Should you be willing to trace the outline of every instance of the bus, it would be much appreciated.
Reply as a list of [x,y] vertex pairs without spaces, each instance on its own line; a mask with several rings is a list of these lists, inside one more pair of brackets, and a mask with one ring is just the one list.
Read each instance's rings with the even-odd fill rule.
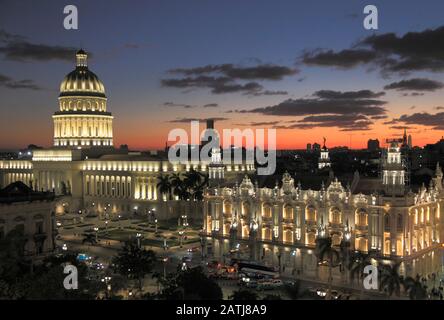
[[273,278],[275,278],[279,277],[279,272],[277,272],[274,268],[265,266],[257,263],[252,262],[248,262],[240,260],[232,260],[232,266],[236,266],[238,273],[252,274],[257,275],[261,275]]

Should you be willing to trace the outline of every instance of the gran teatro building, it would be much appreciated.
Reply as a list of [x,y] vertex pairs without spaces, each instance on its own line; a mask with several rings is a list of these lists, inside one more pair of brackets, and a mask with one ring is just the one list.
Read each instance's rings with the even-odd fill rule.
[[[58,101],[59,108],[53,115],[54,136],[52,149],[34,150],[31,159],[9,160],[0,160],[0,189],[19,180],[36,191],[53,191],[58,196],[55,210],[56,214],[71,213],[96,214],[103,218],[107,215],[111,218],[120,215],[144,214],[155,208],[158,219],[168,219],[179,215],[179,205],[177,199],[167,199],[166,195],[161,195],[157,187],[159,175],[168,175],[187,171],[193,168],[198,171],[207,172],[212,176],[219,175],[220,165],[202,162],[173,163],[169,162],[165,152],[133,152],[113,146],[113,116],[107,107],[107,99],[104,83],[88,68],[87,53],[81,50],[76,53],[76,65],[74,70],[67,75],[61,83]],[[235,179],[236,175],[254,172],[254,164],[245,163],[236,165],[225,165],[225,179]],[[202,215],[201,204],[195,203],[189,213],[190,217],[201,219]]]
[[[304,276],[315,279],[328,279],[328,267],[318,267],[318,260],[316,256],[316,239],[322,232],[331,238],[333,247],[340,251],[340,245],[344,240],[348,245],[350,250],[371,254],[372,263],[400,262],[400,274],[417,276],[415,274],[428,275],[441,271],[444,236],[444,214],[443,209],[444,191],[442,182],[443,174],[440,167],[436,167],[435,175],[428,187],[423,186],[415,193],[406,188],[406,177],[399,145],[394,140],[382,156],[381,178],[370,179],[361,179],[357,172],[349,185],[344,185],[336,178],[332,177],[316,191],[294,182],[298,177],[293,178],[288,174],[283,175],[280,182],[274,188],[260,187],[246,175],[241,183],[224,187],[210,188],[205,198],[204,215],[204,226],[213,254],[221,259],[231,256],[259,261],[269,266],[278,267],[283,274]],[[338,268],[334,268],[333,277],[338,281],[346,281],[347,277]],[[328,154],[321,159],[328,159]]]

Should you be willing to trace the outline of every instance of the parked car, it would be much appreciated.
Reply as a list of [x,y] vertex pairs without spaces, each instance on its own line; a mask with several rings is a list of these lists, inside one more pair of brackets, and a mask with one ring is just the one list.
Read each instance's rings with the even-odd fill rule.
[[257,281],[253,280],[249,280],[251,281],[247,281],[245,284],[245,287],[250,288],[257,288],[258,286],[258,285]]
[[191,262],[191,257],[187,256],[185,256],[182,258],[182,262],[189,263]]
[[188,248],[188,252],[195,252],[199,251],[199,247],[195,246],[196,247]]
[[275,289],[275,287],[271,281],[260,281],[257,286],[257,290],[271,290]]
[[283,281],[279,279],[275,279],[271,280],[271,281],[274,287],[280,287],[284,285]]

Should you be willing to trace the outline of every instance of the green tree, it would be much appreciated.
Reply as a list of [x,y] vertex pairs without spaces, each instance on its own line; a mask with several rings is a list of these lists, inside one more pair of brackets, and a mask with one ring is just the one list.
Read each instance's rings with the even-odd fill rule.
[[339,253],[332,245],[332,241],[331,237],[320,237],[316,239],[316,250],[319,262],[322,263],[327,263],[329,272],[328,277],[328,288],[327,292],[326,299],[331,299],[332,283],[333,278],[332,273],[333,268],[339,266],[339,262],[340,258]]
[[396,296],[400,296],[400,292],[401,284],[402,280],[399,275],[399,269],[400,263],[396,263],[394,264],[381,265],[379,272],[380,276],[380,289],[387,293],[388,297],[391,297],[394,293]]
[[157,187],[162,195],[166,195],[167,197],[167,199],[171,200],[171,195],[172,185],[168,176],[163,175],[159,175],[157,178],[158,180]]
[[143,285],[143,280],[146,274],[152,272],[153,267],[156,260],[156,254],[151,250],[146,250],[141,248],[134,242],[126,242],[125,244],[118,254],[118,255],[113,258],[113,263],[115,267],[115,272],[128,277],[129,279],[133,279],[137,280],[139,284],[139,288],[142,289]]
[[402,283],[406,292],[411,300],[423,300],[427,299],[427,291],[423,284],[422,283],[418,274],[416,278],[408,277],[403,280]]
[[223,296],[222,291],[218,284],[213,280],[208,278],[201,267],[195,267],[183,271],[179,269],[178,273],[168,274],[166,278],[157,274],[157,278],[162,289],[158,295],[159,299],[174,300],[221,300]]
[[371,265],[371,261],[370,255],[362,253],[358,251],[359,252],[352,253],[347,267],[350,273],[350,278],[352,282],[356,279],[356,280],[359,285],[360,289],[360,294],[362,300],[364,293],[363,279],[365,275],[364,270],[366,266]]

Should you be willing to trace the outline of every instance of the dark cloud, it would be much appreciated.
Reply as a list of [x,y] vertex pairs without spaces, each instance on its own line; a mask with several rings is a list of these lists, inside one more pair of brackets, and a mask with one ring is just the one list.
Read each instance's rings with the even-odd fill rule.
[[302,58],[302,62],[308,65],[331,66],[341,68],[349,68],[354,67],[360,64],[363,64],[371,62],[375,60],[377,56],[375,52],[370,50],[352,49],[348,49],[337,52],[335,52],[332,50],[322,50],[318,49],[311,52],[307,52],[303,54]]
[[[264,115],[285,116],[300,116],[318,114],[338,114],[342,115],[353,114],[361,114],[371,116],[382,115],[386,113],[386,109],[382,107],[387,102],[381,100],[371,99],[333,98],[322,98],[318,95],[324,96],[324,91],[319,91],[314,94],[315,98],[288,99],[276,105],[248,110],[239,110],[236,112],[245,113],[259,113]],[[333,91],[326,95],[339,96],[347,96],[347,93]]]
[[429,79],[423,78],[413,78],[406,80],[402,80],[398,82],[394,82],[384,87],[385,90],[412,91],[434,91],[443,88],[444,84],[441,82]]
[[176,118],[178,119],[168,121],[168,122],[173,123],[190,123],[191,121],[195,121],[204,122],[211,119],[215,121],[219,121],[230,120],[227,118],[219,117],[216,117],[212,118]]
[[386,118],[386,110],[383,106],[387,102],[375,98],[383,96],[384,92],[374,92],[369,90],[351,91],[346,92],[327,90],[320,90],[313,93],[313,98],[295,99],[288,99],[276,105],[248,110],[237,110],[234,112],[243,113],[258,113],[263,115],[278,116],[288,116],[303,117],[302,119],[296,120],[290,125],[275,125],[276,128],[292,129],[296,128],[301,129],[309,129],[317,127],[338,127],[341,131],[362,130],[369,130],[374,120]]
[[212,108],[220,106],[216,103],[211,103],[203,105],[204,108]]
[[276,90],[278,91],[268,90],[262,90],[264,91],[260,91],[251,93],[252,95],[257,96],[264,96],[281,95],[286,95],[289,93],[286,91],[282,91]]
[[375,116],[370,116],[370,119],[375,120],[379,120],[386,119],[389,117],[386,115],[373,115]]
[[258,96],[261,95],[266,95],[287,94],[283,91],[278,91],[264,90],[263,86],[256,81],[261,80],[272,80],[274,81],[281,80],[286,76],[294,75],[299,71],[285,66],[266,64],[262,64],[251,67],[242,67],[231,64],[221,64],[219,65],[207,65],[202,67],[188,68],[178,68],[167,71],[171,74],[180,74],[185,77],[179,78],[171,78],[161,80],[161,86],[179,88],[210,88],[212,93],[217,94],[240,92],[245,94]]
[[296,121],[292,124],[287,126],[277,126],[277,128],[284,129],[312,129],[318,127],[337,127],[341,131],[353,131],[370,130],[370,126],[374,123],[364,115],[356,114],[349,114],[347,115],[330,115],[308,116],[300,120]]
[[401,126],[393,126],[389,127],[392,129],[399,130],[416,129],[413,127],[409,126],[405,126],[399,125]]
[[193,105],[185,104],[179,104],[171,102],[167,102],[163,103],[163,106],[168,107],[177,107],[184,108],[189,109],[187,108],[191,108],[195,107]]
[[232,79],[225,77],[203,76],[199,76],[197,77],[187,77],[179,79],[162,79],[161,82],[162,86],[168,87],[181,88],[210,88],[212,93],[217,94],[229,93],[238,92],[243,92],[249,94],[257,93],[263,89],[262,85],[256,82],[249,82],[241,84],[233,82]]
[[349,68],[365,64],[372,64],[377,67],[384,73],[390,73],[394,72],[403,73],[408,73],[412,71],[426,71],[439,72],[444,70],[444,44],[442,40],[444,37],[444,26],[434,29],[429,29],[419,32],[409,32],[401,36],[399,36],[394,33],[388,33],[366,37],[351,48],[339,51],[327,50],[314,50],[310,52],[305,52],[302,56],[301,61],[307,65],[328,66],[332,67]]
[[39,61],[58,60],[62,60],[71,61],[76,50],[74,47],[54,46],[43,44],[35,44],[30,42],[24,37],[17,35],[10,34],[3,30],[0,30],[0,54],[4,55],[5,59],[17,61],[30,61],[35,60]]
[[411,93],[403,93],[402,96],[410,96],[414,97],[419,96],[424,96],[424,93],[422,92],[413,92]]
[[35,84],[33,80],[28,79],[20,80],[15,80],[8,76],[0,74],[0,87],[3,87],[11,89],[25,89],[36,90],[40,90],[43,88],[41,88]]
[[426,112],[416,113],[409,115],[405,115],[407,114],[402,115],[398,118],[386,123],[387,124],[394,124],[415,125],[420,125],[430,127],[436,130],[444,130],[444,112],[440,112],[435,114],[431,114]]
[[423,70],[436,71],[444,69],[444,46],[442,42],[444,35],[444,27],[440,27],[433,30],[429,29],[419,32],[409,32],[402,36],[398,36],[394,33],[389,33],[378,35],[372,35],[363,40],[360,44],[370,46],[376,52],[386,58],[386,68],[392,71],[404,71]]
[[384,93],[386,92],[374,92],[370,90],[348,91],[343,92],[339,91],[327,90],[318,90],[320,91],[316,91],[313,95],[323,99],[365,99],[378,98],[386,94]]
[[264,121],[262,122],[253,122],[241,124],[237,124],[235,125],[242,126],[256,127],[258,126],[262,127],[267,126],[275,126],[281,123],[281,121]]
[[286,76],[294,75],[299,71],[285,66],[283,66],[268,64],[263,64],[251,67],[242,67],[231,64],[220,64],[218,65],[207,65],[202,67],[188,68],[178,68],[170,70],[169,73],[175,73],[182,74],[186,76],[199,75],[204,75],[213,73],[222,74],[231,79],[254,80],[281,80]]

